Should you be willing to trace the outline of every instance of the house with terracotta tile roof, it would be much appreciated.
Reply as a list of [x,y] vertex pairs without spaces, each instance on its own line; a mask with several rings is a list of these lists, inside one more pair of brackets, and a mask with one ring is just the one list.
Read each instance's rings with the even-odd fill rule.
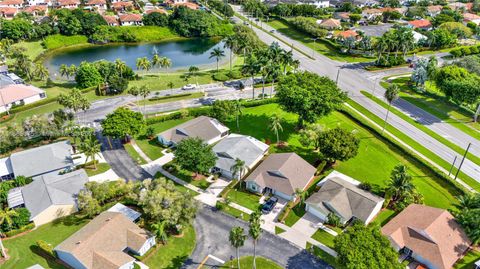
[[133,10],[133,3],[128,1],[119,1],[121,2],[116,2],[111,4],[111,8],[115,11],[118,12],[122,12],[126,11]]
[[427,7],[427,11],[429,16],[434,17],[439,14],[440,14],[441,10],[442,12],[443,6],[439,5],[432,5]]
[[375,18],[376,17],[378,17],[382,16],[382,11],[380,9],[374,8],[369,8],[362,10],[362,16],[364,19],[371,20]]
[[119,19],[121,27],[122,26],[135,26],[142,25],[142,19],[143,19],[142,15],[138,14],[121,14],[123,15],[119,15]]
[[456,261],[462,258],[470,247],[471,242],[461,227],[447,210],[416,204],[411,204],[381,228],[381,232],[388,238],[395,249],[410,257],[429,268],[442,269],[447,269],[452,268]]
[[465,23],[472,22],[478,25],[480,24],[480,16],[476,15],[478,14],[470,13],[465,13],[464,12],[463,17]]
[[49,7],[52,6],[52,1],[50,0],[27,0],[28,5],[31,6],[44,5]]
[[11,84],[0,87],[0,112],[4,112],[7,110],[12,108],[12,106],[24,105],[36,102],[45,98],[46,98],[46,92],[43,90],[31,85],[19,84]]
[[337,29],[341,28],[341,24],[340,20],[329,18],[331,19],[322,20],[318,20],[317,23],[322,28],[330,30]]
[[0,7],[0,17],[9,20],[13,19],[19,11],[18,8],[10,7]]
[[421,20],[416,20],[408,21],[407,25],[412,28],[415,29],[424,29],[426,30],[431,29],[432,25],[430,21],[425,19],[419,19]]
[[341,31],[334,34],[335,38],[342,39],[346,39],[351,37],[355,37],[353,38],[357,39],[361,36],[354,30],[347,30],[345,31]]
[[350,14],[352,13],[348,12],[335,12],[333,16],[335,17],[333,18],[343,21],[349,21],[350,19]]
[[92,269],[123,269],[140,267],[141,268],[149,268],[126,253],[133,253],[140,256],[143,255],[156,244],[154,235],[138,226],[123,214],[118,212],[105,211],[96,217],[75,233],[57,246],[54,249],[59,259],[66,263],[73,268]]
[[459,2],[455,2],[453,3],[449,3],[448,6],[449,7],[454,10],[461,10],[470,11],[472,9],[473,5],[473,3],[465,3]]
[[190,9],[196,10],[200,8],[201,7],[197,4],[192,2],[183,2],[179,3],[175,3],[174,2],[173,7],[178,7],[182,6]]
[[107,9],[106,0],[89,0],[85,2],[85,7],[88,7],[100,9]]
[[119,26],[118,18],[116,16],[104,15],[103,17],[109,26]]
[[167,11],[165,9],[161,8],[152,8],[154,9],[150,9],[145,12],[147,14],[156,13],[167,14]]
[[32,6],[29,6],[23,9],[23,13],[24,12],[31,14],[36,17],[37,16],[43,16],[48,14],[48,9],[47,5],[36,5]]
[[55,4],[53,5],[57,8],[61,8],[74,9],[79,7],[80,3],[80,1],[78,0],[56,0]]
[[16,8],[20,8],[22,7],[24,3],[23,0],[5,0],[0,2],[0,7],[7,7]]

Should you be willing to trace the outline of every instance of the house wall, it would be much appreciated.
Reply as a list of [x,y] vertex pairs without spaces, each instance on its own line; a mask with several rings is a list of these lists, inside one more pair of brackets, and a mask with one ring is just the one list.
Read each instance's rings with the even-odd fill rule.
[[61,251],[55,250],[57,254],[59,259],[63,261],[69,265],[73,268],[78,269],[87,269],[87,267],[85,266],[70,253],[68,252]]
[[[38,95],[33,96],[23,99],[25,105],[36,102],[45,98],[46,98],[46,93],[42,98],[39,93]],[[7,104],[7,108],[9,109],[11,108],[13,104],[21,104],[20,100],[16,101],[17,102]],[[6,107],[4,106],[0,106],[0,112],[4,112],[6,111]]]
[[375,208],[374,208],[369,216],[365,222],[365,224],[367,224],[371,222],[375,216],[379,213],[382,208],[384,200],[381,201],[383,202],[378,203]]
[[262,193],[263,189],[253,181],[246,181],[246,187],[249,191],[257,193]]
[[322,213],[314,208],[314,207],[307,203],[306,206],[306,211],[313,215],[317,217],[323,222],[327,220],[327,216]]
[[294,198],[292,195],[289,195],[279,191],[275,190],[273,190],[273,195],[275,195],[279,197],[290,201],[291,200],[295,199]]
[[132,269],[134,268],[134,264],[135,260],[132,260],[132,261],[125,264],[118,268],[121,269]]
[[35,224],[37,226],[44,225],[42,224],[48,223],[60,217],[66,216],[71,214],[77,211],[77,209],[75,205],[53,205],[48,208],[33,218],[31,219]]
[[141,257],[142,256],[156,244],[155,237],[156,236],[153,236],[148,239],[140,249],[138,253]]

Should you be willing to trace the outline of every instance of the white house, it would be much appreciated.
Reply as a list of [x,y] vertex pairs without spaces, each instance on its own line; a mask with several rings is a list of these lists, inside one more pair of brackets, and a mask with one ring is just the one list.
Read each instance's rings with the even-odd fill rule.
[[6,0],[1,2],[0,3],[0,7],[7,7],[16,8],[20,8],[22,7],[24,3],[23,0]]
[[143,24],[142,21],[142,15],[138,14],[124,14],[119,16],[119,20],[121,25],[124,26],[138,26]]
[[0,112],[4,112],[9,109],[10,109],[14,106],[24,105],[36,102],[47,97],[45,91],[31,85],[17,84],[10,84],[0,88]]

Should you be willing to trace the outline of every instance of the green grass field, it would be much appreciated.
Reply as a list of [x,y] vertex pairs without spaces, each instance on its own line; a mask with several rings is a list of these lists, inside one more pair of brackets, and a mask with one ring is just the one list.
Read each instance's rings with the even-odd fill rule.
[[228,199],[232,202],[236,203],[253,211],[257,211],[260,207],[259,200],[260,200],[260,196],[243,190],[233,189],[228,193]]
[[[399,163],[405,164],[413,178],[413,182],[424,197],[425,204],[441,208],[451,208],[456,199],[455,198],[459,193],[450,185],[435,177],[433,173],[414,160],[408,158],[391,145],[387,144],[340,112],[335,112],[317,121],[329,128],[340,127],[349,130],[356,130],[356,135],[360,140],[360,147],[357,156],[345,162],[337,162],[333,168],[362,182],[372,183],[374,192],[381,193],[389,178],[391,170]],[[274,114],[279,115],[282,119],[283,132],[280,133],[280,140],[288,142],[288,147],[283,151],[293,151],[313,164],[318,158],[317,154],[311,149],[303,147],[300,143],[298,132],[294,130],[297,120],[296,115],[282,111],[276,103],[245,109],[240,119],[240,133],[253,136],[262,141],[276,141],[275,134],[269,130],[269,118]],[[232,130],[236,129],[234,120],[226,123]]]
[[329,247],[333,249],[334,247],[334,242],[335,236],[334,236],[327,232],[321,229],[318,229],[312,236],[312,238],[321,243],[322,243],[328,247]]
[[474,269],[475,267],[474,263],[479,260],[480,260],[480,251],[476,250],[470,250],[461,260],[457,261],[457,262],[454,266],[455,269]]
[[97,167],[96,171],[93,167],[93,165],[87,165],[89,166],[84,168],[86,172],[89,177],[92,176],[96,175],[101,174],[107,171],[111,168],[109,164],[107,163],[99,163],[98,162]]
[[376,222],[382,226],[384,225],[396,215],[396,212],[390,209],[384,208],[377,216],[374,220]]
[[284,221],[284,224],[290,227],[292,227],[299,219],[305,215],[306,211],[304,206],[296,205],[298,206],[293,207],[292,209],[288,214]]
[[124,147],[127,152],[134,161],[135,162],[139,165],[142,165],[147,163],[146,160],[141,157],[133,147],[131,144],[124,144]]
[[47,36],[44,40],[44,44],[47,50],[52,50],[60,48],[73,46],[76,45],[84,45],[88,44],[88,39],[86,36],[80,35],[66,36],[58,34],[54,35]]
[[[282,267],[272,261],[257,255],[256,260],[256,269],[282,269]],[[253,257],[251,256],[240,257],[240,268],[246,269],[250,269],[253,268]],[[232,260],[228,261],[222,266],[219,268],[238,268],[237,262],[236,258]],[[202,268],[208,268],[205,266],[203,267],[199,267]]]

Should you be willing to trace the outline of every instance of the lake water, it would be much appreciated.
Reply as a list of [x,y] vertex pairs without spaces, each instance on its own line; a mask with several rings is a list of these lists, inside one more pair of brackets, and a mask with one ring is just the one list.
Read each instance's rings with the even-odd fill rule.
[[54,76],[58,74],[59,67],[63,64],[69,65],[73,64],[78,66],[83,61],[91,62],[101,60],[114,61],[119,58],[134,70],[136,70],[136,59],[146,57],[151,60],[156,50],[160,56],[169,58],[172,63],[171,69],[187,68],[193,65],[197,66],[216,63],[215,57],[210,59],[210,52],[215,48],[220,48],[224,50],[227,58],[229,54],[229,50],[224,47],[224,42],[217,39],[187,39],[182,40],[154,43],[107,45],[67,50],[62,51],[49,57],[44,63]]

